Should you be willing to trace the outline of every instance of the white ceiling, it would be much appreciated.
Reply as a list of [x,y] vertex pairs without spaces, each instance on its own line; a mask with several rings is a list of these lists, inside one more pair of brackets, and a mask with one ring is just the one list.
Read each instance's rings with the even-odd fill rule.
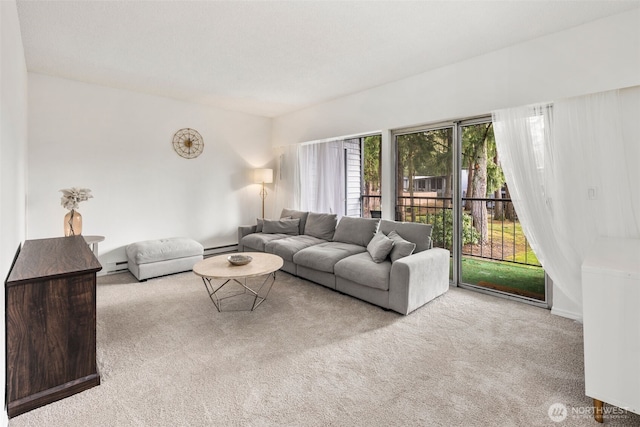
[[168,1],[36,1],[18,0],[18,11],[28,70],[112,87],[128,89],[271,117],[413,75],[614,14],[640,7],[640,1],[386,1]]

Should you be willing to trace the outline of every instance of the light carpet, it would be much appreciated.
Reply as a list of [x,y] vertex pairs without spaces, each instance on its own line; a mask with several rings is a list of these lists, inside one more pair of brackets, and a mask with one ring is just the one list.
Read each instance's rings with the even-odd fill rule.
[[[99,277],[97,297],[97,356],[102,385],[11,419],[10,426],[413,426],[573,426],[596,425],[591,416],[591,400],[584,396],[582,328],[579,323],[549,314],[548,310],[456,288],[405,317],[281,272],[267,300],[253,312],[216,312],[199,277],[189,272],[139,283],[128,273]],[[626,413],[605,419],[608,426],[640,426],[640,415]],[[550,406],[560,402],[568,410],[566,420],[556,424],[548,415]]]

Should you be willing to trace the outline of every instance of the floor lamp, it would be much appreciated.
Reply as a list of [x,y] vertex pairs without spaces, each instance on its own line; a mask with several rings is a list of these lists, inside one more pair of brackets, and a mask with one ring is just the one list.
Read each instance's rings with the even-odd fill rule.
[[265,184],[273,183],[273,169],[264,168],[254,169],[254,183],[262,184],[262,188],[259,194],[260,194],[262,201],[262,218],[264,218],[265,210],[265,199],[267,195],[267,192],[265,188]]

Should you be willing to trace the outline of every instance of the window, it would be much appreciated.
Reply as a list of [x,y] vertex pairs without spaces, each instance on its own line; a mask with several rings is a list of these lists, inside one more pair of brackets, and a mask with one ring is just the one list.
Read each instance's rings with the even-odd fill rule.
[[297,154],[300,173],[300,209],[309,211],[334,213],[340,216],[367,217],[380,217],[381,194],[380,189],[380,152],[381,135],[374,135],[326,142],[304,144],[299,147]]
[[362,205],[361,212],[361,216],[367,218],[381,218],[381,212],[381,135],[373,135],[360,138],[363,156],[362,158],[361,181],[362,179],[361,194]]

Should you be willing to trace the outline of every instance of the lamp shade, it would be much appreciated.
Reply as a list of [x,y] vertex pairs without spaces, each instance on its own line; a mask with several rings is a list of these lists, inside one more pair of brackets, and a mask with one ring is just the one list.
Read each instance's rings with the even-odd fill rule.
[[265,168],[254,169],[254,182],[257,183],[273,183],[273,169]]

